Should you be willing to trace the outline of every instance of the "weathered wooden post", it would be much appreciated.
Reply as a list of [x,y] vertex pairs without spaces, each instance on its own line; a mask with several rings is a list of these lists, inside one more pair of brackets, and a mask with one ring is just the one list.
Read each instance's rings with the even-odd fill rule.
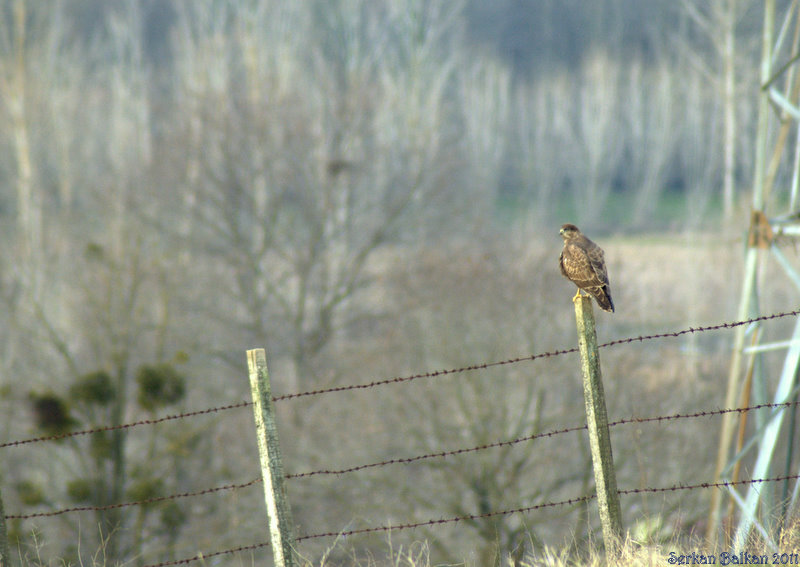
[[11,558],[9,548],[7,527],[2,497],[0,494],[0,567],[11,567]]
[[581,295],[574,297],[579,349],[581,357],[586,414],[596,487],[597,497],[605,547],[608,554],[617,555],[622,542],[622,526],[619,499],[610,438],[599,356],[591,297]]
[[294,555],[295,551],[294,528],[293,520],[285,489],[285,481],[271,392],[266,358],[264,349],[253,349],[247,351],[249,375],[251,386],[257,437],[273,555],[275,567],[294,567],[296,563]]

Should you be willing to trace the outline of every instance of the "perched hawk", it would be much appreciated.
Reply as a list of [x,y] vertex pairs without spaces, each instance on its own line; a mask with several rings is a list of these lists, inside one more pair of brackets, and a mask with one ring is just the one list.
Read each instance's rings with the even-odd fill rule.
[[603,251],[599,246],[583,235],[577,227],[571,224],[565,224],[560,228],[560,233],[564,241],[564,246],[560,256],[560,268],[563,275],[578,286],[576,297],[581,294],[582,289],[595,298],[600,308],[608,312],[614,312],[614,307],[610,292],[609,281],[605,264]]

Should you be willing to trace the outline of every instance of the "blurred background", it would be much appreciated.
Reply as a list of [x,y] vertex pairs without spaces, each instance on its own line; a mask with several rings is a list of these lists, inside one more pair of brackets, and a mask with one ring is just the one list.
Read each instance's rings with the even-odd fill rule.
[[[2,442],[136,421],[250,399],[244,350],[265,347],[276,395],[500,360],[575,346],[571,285],[558,272],[559,225],[572,221],[605,249],[617,314],[598,313],[599,341],[733,320],[738,302],[753,171],[762,4],[753,0],[503,0],[485,1],[263,0],[1,0],[0,9],[0,437]],[[286,472],[336,468],[494,442],[584,423],[578,358],[572,355],[333,396],[277,402]],[[0,469],[6,514],[25,514],[138,500],[251,480],[259,475],[252,414],[246,409],[3,450]],[[351,475],[290,480],[288,489],[300,535],[521,507],[585,494],[592,489],[591,459],[584,435],[410,465],[375,468]],[[142,564],[267,541],[260,485],[224,494],[127,508],[10,521],[12,548],[27,562]],[[599,533],[594,506],[584,504],[394,534],[304,542],[302,552],[314,563],[378,562],[388,548],[425,549],[433,561],[487,565],[502,557],[589,546]],[[610,419],[721,408],[732,335],[720,332],[602,351]],[[709,481],[716,452],[717,422],[684,421],[665,427],[642,425],[613,431],[620,488]],[[625,497],[622,518],[649,542],[702,532],[707,494]],[[760,308],[765,312],[793,309],[794,290],[778,281]],[[264,548],[245,554],[244,563],[272,557]]]

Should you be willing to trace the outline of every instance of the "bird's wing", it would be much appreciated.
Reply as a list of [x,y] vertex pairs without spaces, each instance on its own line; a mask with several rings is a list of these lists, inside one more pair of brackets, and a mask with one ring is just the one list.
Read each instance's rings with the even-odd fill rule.
[[608,285],[609,282],[606,265],[604,259],[604,254],[602,249],[592,242],[586,251],[587,257],[598,281],[598,284]]

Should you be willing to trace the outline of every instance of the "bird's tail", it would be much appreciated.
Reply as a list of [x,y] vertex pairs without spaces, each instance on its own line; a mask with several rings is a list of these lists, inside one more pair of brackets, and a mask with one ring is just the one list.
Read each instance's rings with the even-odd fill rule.
[[614,306],[608,286],[604,286],[600,287],[596,287],[589,290],[594,298],[595,298],[600,308],[608,312],[614,312]]

